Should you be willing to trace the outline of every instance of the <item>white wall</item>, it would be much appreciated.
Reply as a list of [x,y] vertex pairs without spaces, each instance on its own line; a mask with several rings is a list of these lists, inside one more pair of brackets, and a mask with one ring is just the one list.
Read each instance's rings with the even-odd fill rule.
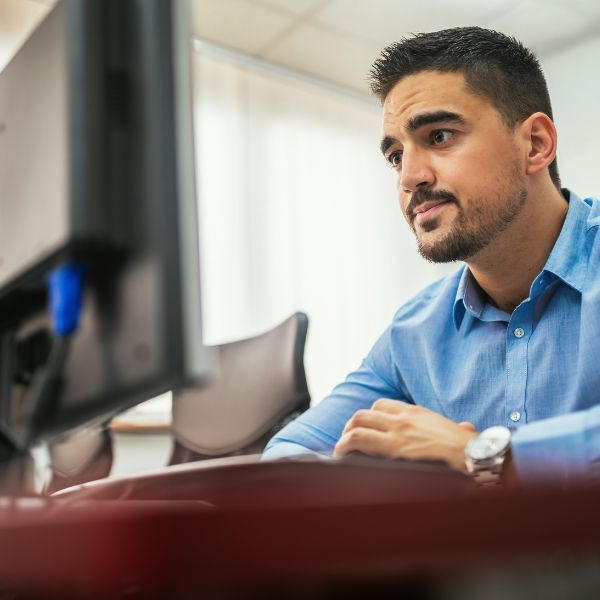
[[600,197],[600,81],[598,64],[600,57],[600,34],[555,54],[540,58],[547,78],[559,137],[558,152],[558,164],[563,186],[570,188],[582,197],[589,196]]

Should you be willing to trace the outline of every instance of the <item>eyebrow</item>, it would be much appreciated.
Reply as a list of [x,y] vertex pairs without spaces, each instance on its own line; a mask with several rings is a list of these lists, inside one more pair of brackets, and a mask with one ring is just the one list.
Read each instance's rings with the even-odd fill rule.
[[[415,116],[410,119],[405,127],[409,132],[414,132],[424,126],[439,123],[453,123],[461,125],[465,125],[466,121],[462,115],[449,111],[441,110],[432,112],[424,113]],[[399,141],[391,136],[385,136],[380,143],[381,154],[385,155],[389,148]]]
[[380,148],[381,152],[384,156],[389,148],[398,142],[399,141],[395,138],[390,136],[385,136],[382,140],[380,144]]
[[436,123],[444,122],[445,123],[455,123],[461,125],[465,125],[466,123],[464,117],[457,113],[443,110],[433,112],[423,113],[415,116],[410,119],[405,127],[409,131],[413,132],[424,126]]

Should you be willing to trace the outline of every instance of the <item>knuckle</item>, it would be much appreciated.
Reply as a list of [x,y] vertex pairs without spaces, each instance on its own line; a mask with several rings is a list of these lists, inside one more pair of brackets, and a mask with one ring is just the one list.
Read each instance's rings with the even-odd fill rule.
[[363,431],[360,429],[354,429],[348,433],[347,438],[349,443],[353,443],[359,441],[363,438]]
[[364,417],[367,411],[363,409],[360,409],[355,412],[352,416],[350,420],[354,422],[359,421]]
[[397,429],[403,429],[409,426],[410,424],[410,420],[403,414],[397,414],[393,416],[393,420],[394,424]]
[[381,408],[386,405],[387,401],[387,400],[383,398],[380,398],[376,400],[375,401],[372,405],[372,409],[377,409]]
[[350,422],[354,425],[360,424],[361,423],[365,420],[367,416],[369,411],[367,410],[361,409],[354,413],[355,414],[351,417]]

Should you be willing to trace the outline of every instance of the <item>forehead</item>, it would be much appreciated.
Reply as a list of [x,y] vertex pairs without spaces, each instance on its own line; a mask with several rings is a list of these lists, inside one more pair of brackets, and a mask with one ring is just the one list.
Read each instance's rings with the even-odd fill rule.
[[388,94],[383,105],[383,113],[384,131],[388,127],[395,127],[405,124],[412,117],[418,114],[442,110],[458,113],[469,120],[475,120],[496,112],[487,99],[473,94],[467,87],[463,73],[431,71],[423,71],[404,78],[397,83]]

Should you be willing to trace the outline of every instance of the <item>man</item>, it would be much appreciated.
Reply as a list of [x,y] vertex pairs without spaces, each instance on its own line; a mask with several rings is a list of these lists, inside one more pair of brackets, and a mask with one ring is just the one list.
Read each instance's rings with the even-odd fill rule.
[[561,190],[556,160],[557,139],[546,83],[537,58],[517,41],[494,31],[470,27],[417,35],[387,47],[372,68],[372,88],[383,104],[383,134],[380,151],[396,173],[400,206],[417,239],[421,255],[432,262],[466,261],[456,273],[431,285],[402,307],[362,364],[331,395],[281,431],[267,446],[266,459],[310,451],[341,457],[351,452],[390,458],[443,461],[459,471],[468,467],[473,472],[531,483],[551,479],[564,483],[593,475],[600,456],[600,373],[595,356],[600,350],[600,240],[600,203]]

